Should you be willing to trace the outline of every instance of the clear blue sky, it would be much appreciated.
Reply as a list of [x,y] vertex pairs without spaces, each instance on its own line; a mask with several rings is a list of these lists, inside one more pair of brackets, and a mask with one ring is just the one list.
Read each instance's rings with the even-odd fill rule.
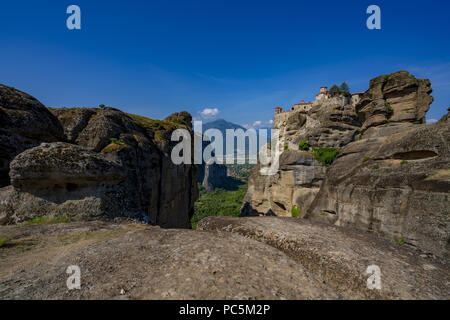
[[[439,119],[450,105],[450,2],[445,0],[411,1],[378,0],[332,1],[262,1],[228,0],[224,1],[162,0],[154,1],[118,0],[24,1],[2,1],[0,8],[0,83],[12,86],[33,95],[48,106],[97,106],[102,103],[130,112],[161,119],[175,111],[186,110],[198,117],[204,108],[218,108],[218,117],[240,124],[250,124],[258,120],[264,123],[272,119],[275,105],[287,107],[303,99],[312,100],[320,86],[346,81],[353,92],[367,90],[369,78],[403,69],[408,70],[416,76],[431,78],[435,100],[426,118]],[[66,28],[66,7],[72,4],[80,5],[82,14],[82,30],[71,31]],[[381,6],[382,30],[367,30],[366,25],[366,9],[371,3]]]

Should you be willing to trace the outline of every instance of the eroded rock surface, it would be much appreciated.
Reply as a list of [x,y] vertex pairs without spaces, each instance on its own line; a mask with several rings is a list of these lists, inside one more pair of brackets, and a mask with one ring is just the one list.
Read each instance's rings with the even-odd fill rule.
[[[285,253],[263,243],[228,232],[163,229],[136,224],[118,224],[95,222],[76,223],[19,227],[14,226],[0,227],[0,235],[9,238],[8,243],[0,248],[0,299],[323,299],[338,298],[337,294]],[[73,264],[79,266],[81,273],[81,290],[68,290],[66,284],[68,276],[65,269]]]
[[[213,230],[231,232],[267,244],[285,253],[318,279],[331,288],[343,299],[448,299],[450,295],[450,271],[448,260],[434,259],[418,252],[392,242],[383,240],[371,235],[345,228],[316,223],[303,219],[271,217],[236,218],[230,217],[210,217],[202,220],[198,225],[199,230]],[[367,288],[367,268],[373,265],[379,266],[381,273],[381,290],[375,290]]]

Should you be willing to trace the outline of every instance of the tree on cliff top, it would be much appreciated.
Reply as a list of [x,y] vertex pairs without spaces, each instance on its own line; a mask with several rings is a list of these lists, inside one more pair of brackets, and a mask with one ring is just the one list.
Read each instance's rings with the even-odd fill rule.
[[350,89],[348,85],[347,86],[346,82],[343,82],[340,86],[340,93],[347,94],[351,93],[350,92]]
[[340,93],[340,88],[335,84],[330,88],[329,92],[332,97],[338,96]]

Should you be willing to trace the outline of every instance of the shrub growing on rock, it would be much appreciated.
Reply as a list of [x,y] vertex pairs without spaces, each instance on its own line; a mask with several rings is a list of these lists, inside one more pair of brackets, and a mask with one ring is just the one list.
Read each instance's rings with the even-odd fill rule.
[[307,140],[304,139],[300,141],[299,144],[299,149],[302,150],[306,151],[309,150],[310,147],[307,141]]
[[299,218],[300,214],[300,208],[298,206],[294,205],[293,207],[292,205],[291,213],[292,217],[297,218]]
[[337,157],[339,153],[339,150],[335,148],[316,148],[313,150],[313,154],[317,161],[319,161],[323,166],[327,166],[327,167],[331,165]]

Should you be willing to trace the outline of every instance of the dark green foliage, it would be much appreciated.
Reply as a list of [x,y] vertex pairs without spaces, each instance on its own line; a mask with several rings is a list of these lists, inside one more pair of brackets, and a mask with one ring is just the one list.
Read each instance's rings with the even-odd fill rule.
[[299,218],[300,214],[300,208],[298,206],[294,205],[291,210],[291,213],[292,217],[297,218]]
[[194,207],[194,214],[191,220],[192,229],[196,229],[198,222],[202,219],[209,216],[239,216],[242,203],[248,187],[246,184],[241,184],[235,191],[230,191],[223,189],[217,189],[210,193],[206,192],[202,186],[199,186],[200,192],[199,198]]
[[324,166],[330,166],[334,161],[337,157],[339,153],[339,150],[335,148],[316,148],[313,150],[313,154],[316,159],[317,160]]
[[407,164],[407,161],[406,160],[402,160],[400,164],[403,165]]
[[398,244],[400,245],[404,245],[405,243],[403,238],[401,237],[397,238],[399,237],[394,237],[394,241]]
[[338,96],[340,93],[340,88],[335,84],[330,88],[329,92],[332,97]]
[[301,150],[308,151],[310,147],[307,141],[307,140],[304,139],[300,141],[299,144],[299,149]]
[[346,82],[344,82],[340,85],[340,89],[339,87],[341,93],[346,94],[350,94],[350,89],[348,85],[347,86]]
[[416,125],[422,124],[422,122],[418,120],[417,120],[412,123]]
[[386,108],[386,112],[387,112],[389,117],[391,117],[393,115],[394,111],[390,104],[388,102],[385,106]]
[[383,78],[384,82],[388,81],[390,77],[389,75],[385,75]]
[[286,151],[290,150],[289,149],[289,148],[286,144],[284,147],[285,152]]
[[380,168],[380,166],[379,165],[375,165],[371,168],[374,170],[376,170]]
[[99,108],[104,109],[105,109],[106,106],[104,104],[100,104],[99,107]]

